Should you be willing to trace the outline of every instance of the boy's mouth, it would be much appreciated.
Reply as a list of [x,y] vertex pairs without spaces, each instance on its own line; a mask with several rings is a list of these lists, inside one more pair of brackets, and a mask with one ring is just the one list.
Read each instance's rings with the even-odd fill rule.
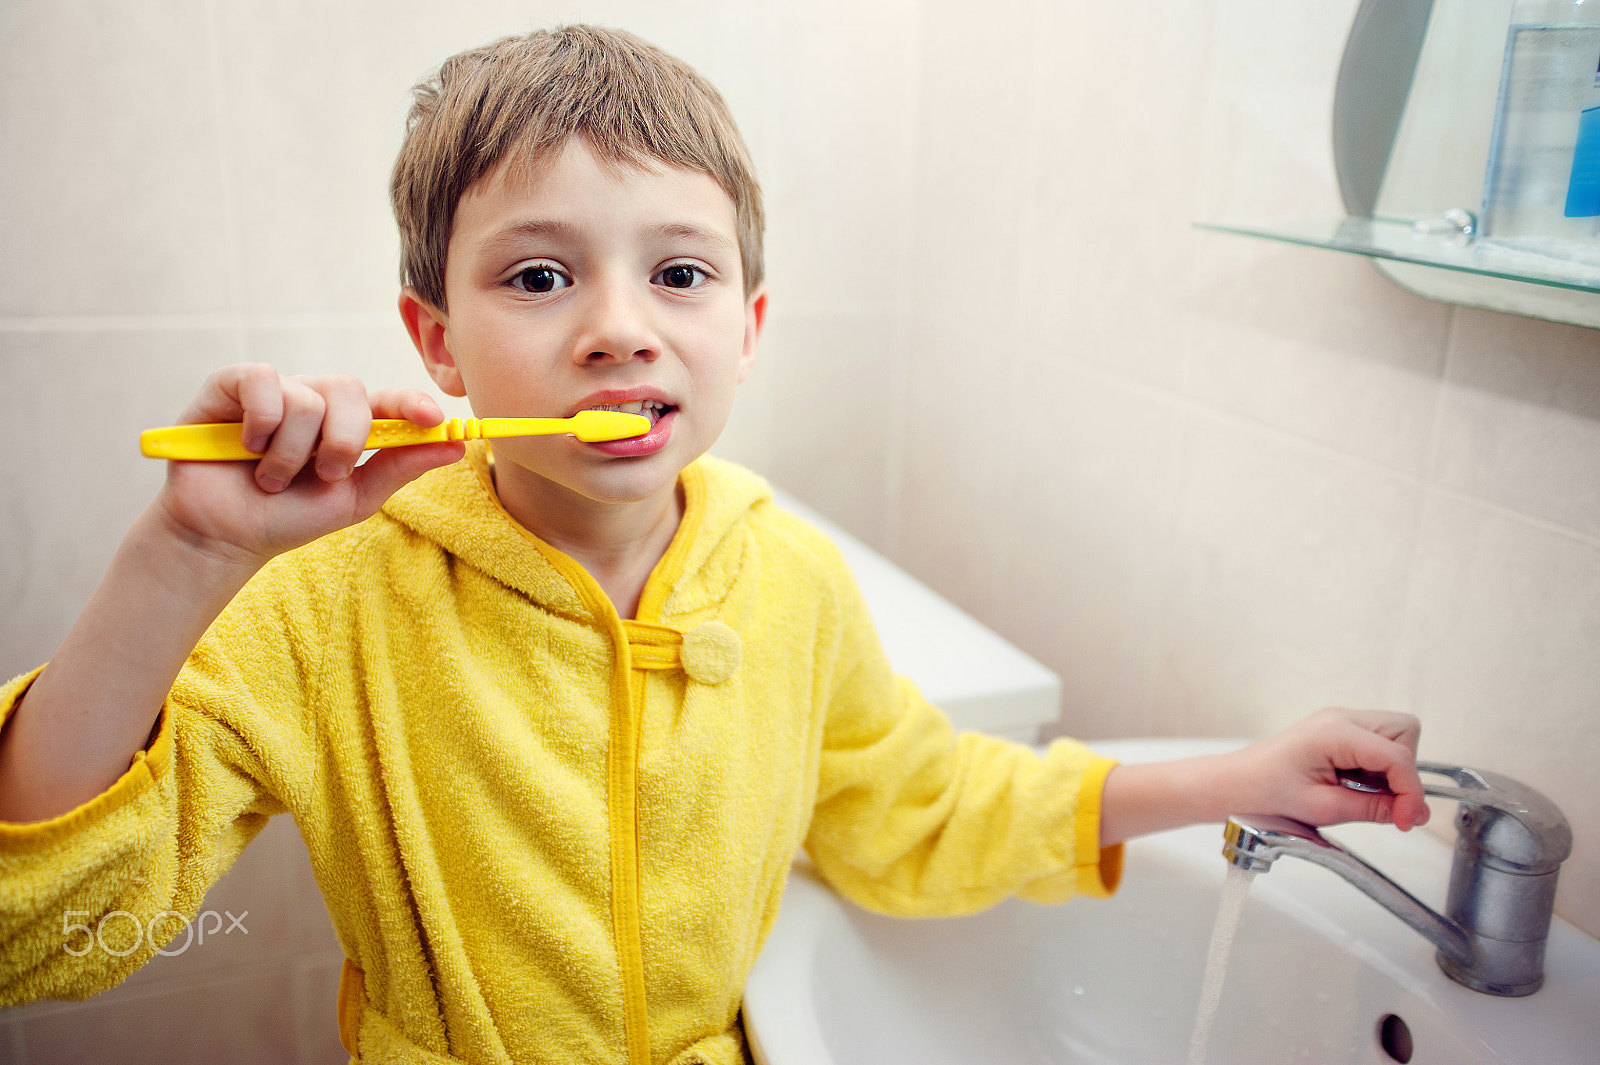
[[650,419],[653,426],[667,413],[677,408],[673,405],[657,400],[638,400],[630,402],[617,404],[596,404],[584,409],[640,414]]

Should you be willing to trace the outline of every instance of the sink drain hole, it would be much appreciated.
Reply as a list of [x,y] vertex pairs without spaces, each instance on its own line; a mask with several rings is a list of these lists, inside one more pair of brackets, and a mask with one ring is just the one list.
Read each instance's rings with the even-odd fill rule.
[[1413,1037],[1409,1028],[1403,1019],[1394,1014],[1388,1014],[1380,1019],[1377,1029],[1378,1040],[1381,1048],[1390,1060],[1405,1065],[1411,1061],[1414,1051]]

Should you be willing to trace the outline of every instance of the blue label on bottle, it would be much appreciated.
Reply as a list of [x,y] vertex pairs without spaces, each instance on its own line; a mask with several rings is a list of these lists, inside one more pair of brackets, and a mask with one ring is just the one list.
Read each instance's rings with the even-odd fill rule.
[[1593,107],[1582,112],[1569,180],[1564,215],[1571,218],[1600,216],[1600,107]]

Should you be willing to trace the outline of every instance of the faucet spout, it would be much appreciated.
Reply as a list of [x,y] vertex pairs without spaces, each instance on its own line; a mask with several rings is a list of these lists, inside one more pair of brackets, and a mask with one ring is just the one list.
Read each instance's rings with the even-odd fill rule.
[[1303,859],[1332,870],[1380,904],[1420,934],[1458,965],[1469,968],[1476,963],[1476,952],[1471,938],[1461,925],[1436,912],[1351,851],[1321,835],[1315,827],[1287,818],[1263,815],[1255,816],[1235,815],[1225,824],[1223,855],[1232,865],[1258,872],[1266,872],[1278,858],[1288,856]]

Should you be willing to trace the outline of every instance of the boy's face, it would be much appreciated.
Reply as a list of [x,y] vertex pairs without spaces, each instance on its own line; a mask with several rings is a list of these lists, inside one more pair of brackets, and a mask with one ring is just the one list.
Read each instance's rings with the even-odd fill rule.
[[469,189],[457,206],[445,273],[448,315],[421,303],[408,289],[400,307],[432,377],[447,394],[468,396],[478,417],[565,417],[598,405],[623,405],[656,419],[649,434],[632,440],[586,445],[567,435],[496,440],[496,479],[502,494],[549,502],[568,492],[595,502],[616,503],[668,498],[680,470],[708,449],[726,425],[737,386],[750,372],[766,306],[763,292],[745,299],[733,202],[706,174],[667,167],[611,167],[597,159],[582,138],[575,138],[532,174],[502,167]]

